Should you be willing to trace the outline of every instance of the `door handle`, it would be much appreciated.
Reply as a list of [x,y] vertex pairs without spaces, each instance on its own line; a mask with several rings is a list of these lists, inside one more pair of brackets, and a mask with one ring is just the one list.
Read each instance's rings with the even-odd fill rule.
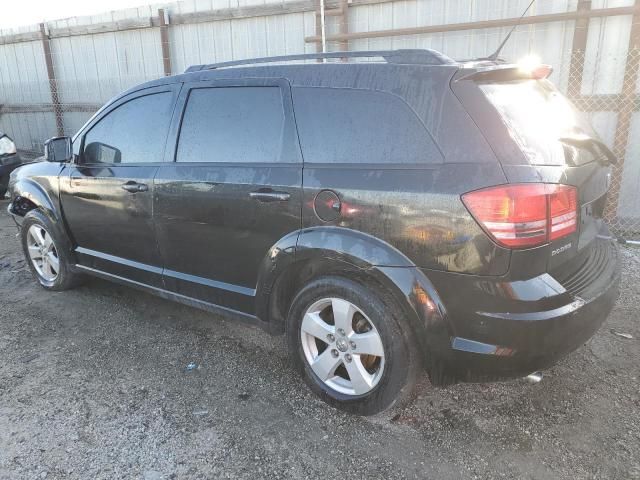
[[143,183],[139,183],[134,181],[130,181],[122,185],[122,188],[128,192],[133,193],[140,192],[144,192],[148,191],[148,185],[147,185]]
[[266,203],[270,202],[287,201],[289,200],[291,196],[288,192],[276,191],[270,189],[260,190],[248,193],[251,198],[260,202]]

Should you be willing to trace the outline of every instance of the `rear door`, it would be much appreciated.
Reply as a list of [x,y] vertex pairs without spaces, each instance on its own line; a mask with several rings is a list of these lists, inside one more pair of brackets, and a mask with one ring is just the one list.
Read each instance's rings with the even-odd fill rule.
[[270,249],[280,238],[299,229],[301,224],[302,165],[291,105],[291,97],[288,82],[279,79],[253,80],[208,81],[185,84],[180,99],[183,110],[182,117],[172,128],[174,161],[161,166],[155,178],[155,218],[158,234],[158,244],[165,263],[164,280],[167,288],[177,293],[249,313],[254,312],[254,299],[259,269]]
[[166,140],[180,85],[174,85],[144,89],[126,96],[113,103],[88,124],[74,140],[75,163],[69,170],[68,177],[61,179],[61,199],[63,211],[75,243],[79,262],[85,267],[156,286],[162,286],[162,264],[157,247],[152,215],[153,195],[153,178],[164,157]]

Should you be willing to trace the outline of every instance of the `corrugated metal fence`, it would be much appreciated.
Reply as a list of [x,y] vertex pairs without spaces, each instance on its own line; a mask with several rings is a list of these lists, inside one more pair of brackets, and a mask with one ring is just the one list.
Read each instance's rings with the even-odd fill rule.
[[[41,152],[44,139],[59,134],[74,134],[101,104],[128,87],[163,75],[182,72],[190,65],[253,57],[315,52],[320,49],[319,0],[196,0],[110,12],[106,14],[61,20],[0,33],[0,130],[9,133],[23,152]],[[511,61],[533,52],[556,68],[552,78],[591,118],[598,131],[624,162],[617,166],[607,215],[617,233],[628,238],[640,239],[640,135],[638,64],[640,60],[640,0],[537,0],[501,55]],[[326,0],[325,23],[328,50],[362,50],[408,48],[435,48],[456,59],[480,57],[493,51],[526,7],[530,0]]]

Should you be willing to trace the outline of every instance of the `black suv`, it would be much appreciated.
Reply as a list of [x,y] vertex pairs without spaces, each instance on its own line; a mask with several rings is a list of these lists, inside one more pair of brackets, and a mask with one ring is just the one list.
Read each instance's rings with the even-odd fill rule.
[[[256,322],[271,333],[286,333],[292,358],[313,391],[330,404],[366,416],[400,404],[426,369],[433,384],[519,377],[549,366],[590,338],[609,314],[618,292],[619,268],[616,245],[602,220],[613,157],[589,126],[547,79],[550,67],[527,69],[492,61],[457,62],[429,49],[292,56],[191,67],[183,74],[145,83],[111,100],[72,138],[53,138],[45,144],[48,161],[24,167],[12,174],[10,211],[21,228],[23,248],[36,279],[48,290],[71,288],[83,272],[130,285],[197,307],[224,312]],[[338,57],[336,62],[318,63],[323,57]]]

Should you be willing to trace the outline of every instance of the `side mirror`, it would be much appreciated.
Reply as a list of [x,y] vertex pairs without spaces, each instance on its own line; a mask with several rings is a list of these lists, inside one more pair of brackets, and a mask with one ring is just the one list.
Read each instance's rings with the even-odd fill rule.
[[73,157],[72,148],[72,142],[70,137],[62,136],[64,137],[53,137],[46,141],[44,145],[45,155],[45,159],[50,162],[57,162],[59,163],[71,161]]

